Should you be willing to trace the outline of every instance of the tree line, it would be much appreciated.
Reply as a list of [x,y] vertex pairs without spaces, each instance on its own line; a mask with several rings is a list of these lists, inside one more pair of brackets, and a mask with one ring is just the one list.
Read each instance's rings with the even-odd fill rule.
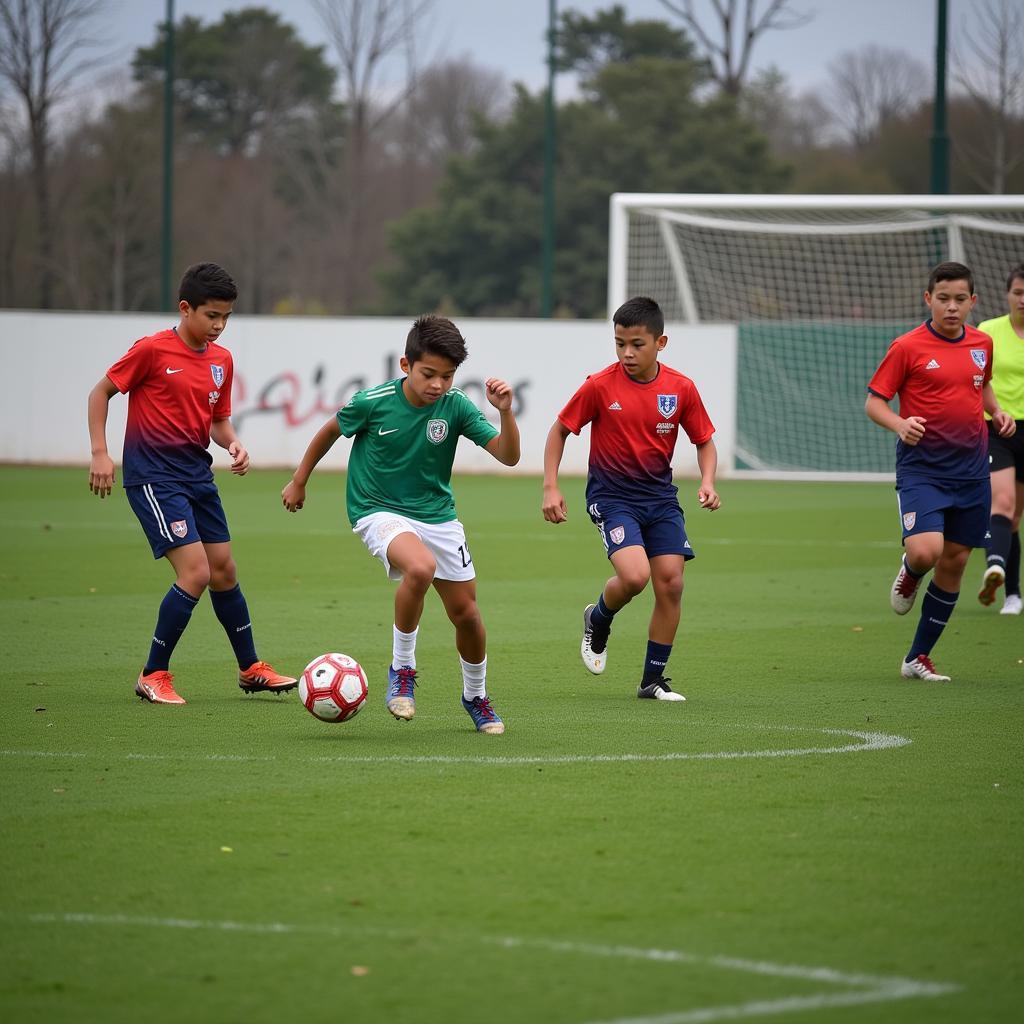
[[[429,310],[480,316],[537,316],[541,300],[542,188],[545,96],[465,58],[423,59],[416,49],[433,0],[309,0],[322,19],[328,45],[309,46],[279,14],[260,6],[239,7],[213,22],[187,16],[175,25],[174,266],[202,258],[224,263],[242,284],[241,311],[286,314],[411,314]],[[662,0],[666,19],[632,20],[620,4],[590,15],[564,10],[555,37],[559,80],[576,84],[558,104],[554,294],[559,316],[603,316],[606,292],[608,197],[614,191],[695,192],[927,193],[932,116],[930,72],[906,53],[876,45],[843,53],[832,63],[820,88],[798,94],[781,68],[750,73],[752,49],[767,31],[799,31],[808,19],[784,0],[715,3],[725,20],[700,20],[687,0]],[[100,70],[89,32],[107,12],[104,0],[0,0],[0,191],[0,307],[149,311],[158,307],[165,25],[133,56],[130,68]],[[949,111],[954,193],[1024,192],[1024,34],[1011,0],[985,0],[984,15],[957,36]],[[387,60],[405,67],[402,85],[383,87],[381,71]]]

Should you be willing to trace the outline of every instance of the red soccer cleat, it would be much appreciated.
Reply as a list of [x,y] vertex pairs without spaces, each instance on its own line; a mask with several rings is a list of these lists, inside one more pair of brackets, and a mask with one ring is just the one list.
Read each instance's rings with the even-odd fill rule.
[[166,670],[157,670],[147,675],[140,673],[135,688],[135,692],[141,699],[158,704],[185,705],[186,701],[175,692],[172,682],[174,676]]
[[240,672],[238,677],[239,687],[246,693],[266,692],[281,693],[295,688],[298,682],[296,678],[289,677],[279,674],[267,662],[257,661],[246,670]]

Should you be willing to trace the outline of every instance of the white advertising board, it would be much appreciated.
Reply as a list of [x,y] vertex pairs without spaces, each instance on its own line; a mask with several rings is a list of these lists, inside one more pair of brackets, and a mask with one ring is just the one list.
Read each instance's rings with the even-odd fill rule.
[[[254,467],[294,467],[314,432],[357,390],[400,375],[399,360],[412,319],[248,317],[233,317],[223,340],[234,356],[233,424],[249,449]],[[0,336],[7,387],[1,413],[0,461],[87,465],[89,454],[85,399],[90,389],[135,340],[175,323],[171,315],[28,313],[0,313]],[[456,375],[456,382],[495,423],[498,415],[483,396],[482,383],[489,376],[502,377],[514,386],[523,453],[518,472],[542,473],[544,439],[558,412],[587,375],[615,361],[611,327],[602,321],[496,320],[459,318],[457,322],[468,342],[469,358]],[[736,329],[730,325],[669,325],[664,361],[694,379],[716,428],[722,475],[732,466],[735,433]],[[485,452],[464,439],[457,456],[456,471],[505,471]],[[118,461],[128,400],[116,395],[109,405],[108,446]],[[586,429],[581,437],[567,440],[563,472],[585,474],[589,444]],[[676,453],[677,476],[696,474],[695,455],[683,436]],[[324,468],[344,468],[350,443],[343,438],[324,462]],[[215,448],[215,464],[226,465],[226,457]]]

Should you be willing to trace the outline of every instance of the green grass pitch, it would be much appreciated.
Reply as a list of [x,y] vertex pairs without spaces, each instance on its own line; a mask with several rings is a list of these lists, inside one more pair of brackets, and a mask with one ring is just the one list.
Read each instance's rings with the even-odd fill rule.
[[340,649],[361,661],[371,682],[368,706],[350,723],[329,727],[305,713],[295,695],[243,697],[227,643],[205,597],[173,658],[183,709],[144,705],[131,693],[170,572],[152,559],[120,488],[104,502],[88,494],[85,470],[0,469],[2,605],[0,1015],[5,1021],[200,1022],[631,1022],[661,1024],[725,1020],[904,1022],[1018,1021],[1024,976],[1024,621],[981,608],[974,598],[983,560],[974,554],[959,607],[935,654],[952,685],[902,681],[897,670],[917,619],[891,613],[887,593],[900,556],[894,496],[889,485],[721,482],[722,511],[695,510],[695,481],[680,481],[697,560],[688,565],[682,624],[668,672],[685,705],[636,700],[651,597],[645,593],[616,619],[607,673],[591,678],[578,659],[580,616],[609,571],[576,481],[567,482],[570,522],[557,528],[541,521],[538,479],[457,477],[456,495],[479,575],[479,600],[489,634],[489,690],[509,729],[503,737],[477,736],[459,703],[460,685],[451,629],[432,594],[420,632],[417,718],[407,725],[390,719],[381,701],[390,645],[392,587],[344,523],[342,478],[316,475],[306,510],[292,517],[279,506],[283,472],[219,478],[261,656],[294,673],[318,653]]

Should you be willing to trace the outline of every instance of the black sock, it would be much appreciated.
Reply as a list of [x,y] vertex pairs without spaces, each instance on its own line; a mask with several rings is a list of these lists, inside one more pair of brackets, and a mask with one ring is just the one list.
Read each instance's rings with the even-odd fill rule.
[[210,591],[211,600],[216,615],[226,632],[233,648],[239,667],[244,670],[249,668],[257,659],[249,613],[246,602],[238,584],[229,591]]
[[928,655],[941,635],[955,607],[959,594],[943,591],[933,581],[928,584],[922,602],[919,622],[912,646],[906,660],[911,661],[921,654]]
[[143,673],[147,675],[158,670],[167,671],[172,653],[177,643],[188,624],[193,611],[199,600],[181,589],[177,584],[173,584],[165,596],[161,604],[148,658]]
[[662,644],[649,640],[648,642],[643,674],[643,685],[647,685],[656,680],[664,677],[665,671],[672,649],[672,644]]
[[986,547],[988,566],[998,565],[1005,570],[1011,544],[1011,521],[1008,517],[996,514],[991,516],[989,529],[990,537],[989,542]]
[[1006,594],[1020,596],[1020,562],[1021,558],[1020,537],[1018,530],[1011,533],[1011,540],[1006,565],[1006,577],[1005,582]]

